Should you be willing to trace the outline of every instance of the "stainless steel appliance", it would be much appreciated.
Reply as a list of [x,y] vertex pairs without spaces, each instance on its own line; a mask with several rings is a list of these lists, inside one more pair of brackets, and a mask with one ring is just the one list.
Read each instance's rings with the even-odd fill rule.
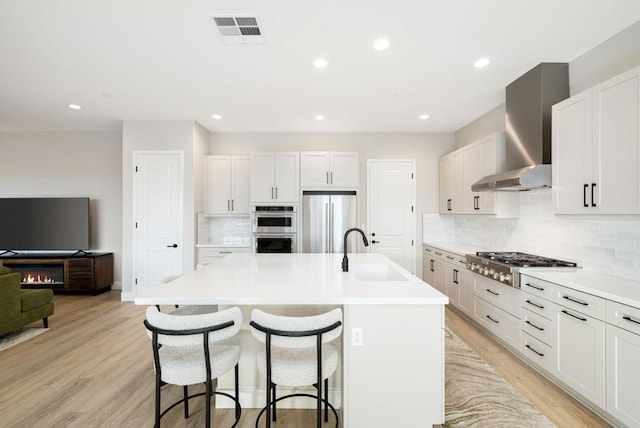
[[[343,252],[343,238],[346,230],[356,227],[357,219],[357,195],[355,191],[304,191],[302,207],[302,253],[338,253]],[[348,246],[351,251],[355,251],[355,235],[348,237]]]
[[252,233],[297,233],[297,207],[294,205],[252,205]]
[[251,208],[252,238],[252,248],[255,253],[297,253],[297,205],[257,205],[253,204]]
[[291,234],[281,234],[277,233],[267,234],[262,234],[258,233],[252,235],[252,248],[255,253],[297,253],[297,235],[293,233]]
[[516,252],[478,252],[475,254],[466,254],[466,265],[468,269],[476,273],[514,287],[520,288],[520,278],[519,269],[527,267],[566,267],[577,268],[576,263],[524,253]]

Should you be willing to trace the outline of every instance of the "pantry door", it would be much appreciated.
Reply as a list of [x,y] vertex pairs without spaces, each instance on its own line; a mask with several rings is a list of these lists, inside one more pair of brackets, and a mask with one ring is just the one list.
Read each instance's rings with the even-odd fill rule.
[[367,164],[367,213],[368,235],[371,252],[383,254],[415,275],[415,179],[415,160],[375,159],[368,159]]
[[134,190],[133,194],[134,248],[135,259],[133,268],[134,286],[137,291],[146,286],[157,286],[162,278],[182,273],[183,243],[182,239],[183,185],[183,153],[174,151],[155,151],[151,152],[134,152]]

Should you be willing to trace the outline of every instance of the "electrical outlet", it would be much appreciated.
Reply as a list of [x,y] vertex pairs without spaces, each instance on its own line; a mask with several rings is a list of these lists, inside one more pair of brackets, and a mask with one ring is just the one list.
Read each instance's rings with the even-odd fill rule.
[[363,329],[361,328],[352,328],[352,346],[363,346]]

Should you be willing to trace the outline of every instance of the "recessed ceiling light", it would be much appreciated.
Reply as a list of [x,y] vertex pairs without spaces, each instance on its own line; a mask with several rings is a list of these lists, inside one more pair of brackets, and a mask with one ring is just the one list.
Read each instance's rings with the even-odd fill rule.
[[379,38],[374,42],[373,47],[376,50],[385,50],[390,46],[390,42],[386,39],[384,38]]
[[80,105],[74,104],[68,104],[68,108],[70,108],[76,110],[80,110],[82,107]]
[[222,116],[219,114],[212,114],[211,116],[214,120],[218,120],[222,119]]
[[477,68],[482,68],[487,66],[490,62],[490,60],[486,58],[482,58],[477,60],[474,62],[474,67]]
[[319,121],[321,121],[325,119],[325,116],[320,114],[319,114],[315,116],[315,119]]
[[328,64],[325,58],[318,58],[313,61],[313,66],[316,68],[325,68]]
[[419,117],[420,120],[425,120],[429,118],[430,116],[427,114],[421,114]]

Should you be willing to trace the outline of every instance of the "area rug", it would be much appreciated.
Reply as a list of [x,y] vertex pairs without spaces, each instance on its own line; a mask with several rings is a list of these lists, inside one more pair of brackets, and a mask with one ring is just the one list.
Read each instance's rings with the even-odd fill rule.
[[445,422],[442,427],[506,427],[510,428],[523,427],[556,427],[543,414],[533,407],[531,403],[503,378],[465,343],[445,326]]
[[27,340],[37,336],[49,330],[46,328],[35,328],[25,327],[10,333],[0,336],[0,351],[2,351]]

